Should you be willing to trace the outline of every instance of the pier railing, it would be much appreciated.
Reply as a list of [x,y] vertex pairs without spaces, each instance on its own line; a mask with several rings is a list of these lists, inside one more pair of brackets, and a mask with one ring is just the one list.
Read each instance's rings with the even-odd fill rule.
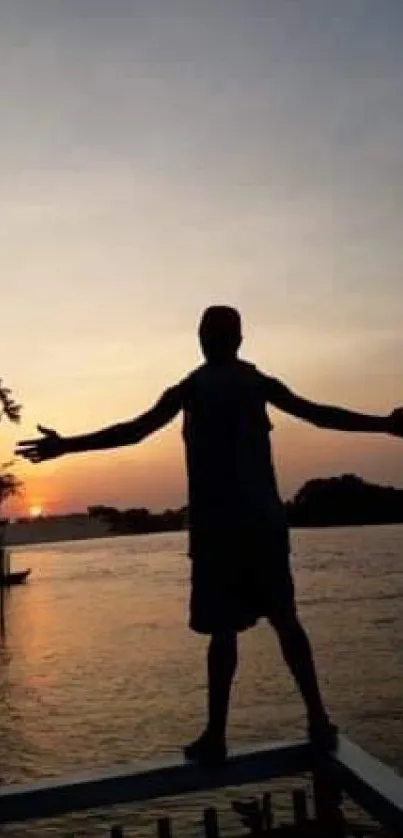
[[[337,813],[341,795],[344,791],[376,821],[391,830],[392,834],[403,836],[403,779],[386,766],[344,737],[340,737],[339,747],[335,753],[327,755],[317,753],[307,742],[268,744],[235,750],[223,767],[213,772],[207,772],[178,758],[81,774],[54,781],[0,787],[0,824],[51,817],[71,812],[131,802],[142,802],[216,789],[264,783],[277,778],[291,777],[307,773],[312,773],[317,819],[332,825],[326,834],[344,834],[336,829],[340,823]],[[256,807],[239,813],[249,825],[252,834],[262,834],[264,824],[267,833],[269,804],[266,796],[258,813]],[[305,821],[303,800],[294,795],[294,809],[296,820]],[[160,838],[169,838],[169,824],[159,824]],[[206,831],[207,838],[213,838],[214,816],[210,814],[210,832]]]

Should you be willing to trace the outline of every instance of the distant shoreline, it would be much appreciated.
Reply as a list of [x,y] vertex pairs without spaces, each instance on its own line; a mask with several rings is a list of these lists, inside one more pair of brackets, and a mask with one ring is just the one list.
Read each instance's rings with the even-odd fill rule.
[[[74,535],[68,534],[57,537],[47,537],[22,540],[13,537],[7,541],[6,547],[11,548],[30,546],[41,546],[49,544],[68,543],[106,539],[128,537],[140,537],[152,535],[175,535],[181,533],[187,533],[187,529],[179,529],[177,530],[154,530],[147,532],[123,532],[107,531],[102,533],[86,534],[83,533]],[[385,522],[375,522],[332,524],[298,524],[288,526],[291,532],[295,530],[344,529],[350,529],[366,527],[380,527],[403,526],[403,521],[392,522],[389,521]]]
[[[290,529],[307,529],[396,525],[403,524],[403,489],[372,484],[355,475],[344,474],[336,477],[311,479],[304,484],[291,501],[287,501],[284,506]],[[87,512],[65,515],[18,519],[7,527],[6,541],[9,546],[29,544],[50,543],[127,535],[144,535],[185,531],[188,525],[188,508],[184,507],[175,510],[169,509],[159,513],[154,513],[145,508],[134,508],[121,511],[113,507],[98,505],[89,507]]]

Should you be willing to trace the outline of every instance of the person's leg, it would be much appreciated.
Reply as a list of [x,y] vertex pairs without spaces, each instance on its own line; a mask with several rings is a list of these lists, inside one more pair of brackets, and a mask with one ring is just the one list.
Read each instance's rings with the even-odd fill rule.
[[301,624],[295,611],[289,610],[284,613],[271,616],[270,621],[277,633],[283,656],[295,680],[303,698],[307,709],[308,719],[326,716],[326,712],[320,692],[310,643],[307,635]]
[[299,620],[298,616],[294,607],[290,607],[270,616],[270,621],[277,633],[283,656],[296,682],[306,706],[309,732],[312,738],[327,740],[330,747],[337,730],[335,726],[331,724],[319,688],[311,646],[307,635]]
[[232,631],[212,635],[208,651],[208,719],[207,730],[213,739],[224,741],[225,737],[231,686],[237,665],[237,633]]
[[233,631],[224,631],[212,635],[207,656],[208,684],[208,719],[206,728],[200,738],[185,748],[185,756],[190,759],[206,763],[220,762],[226,758],[226,747],[225,738],[231,687],[237,664],[237,634]]

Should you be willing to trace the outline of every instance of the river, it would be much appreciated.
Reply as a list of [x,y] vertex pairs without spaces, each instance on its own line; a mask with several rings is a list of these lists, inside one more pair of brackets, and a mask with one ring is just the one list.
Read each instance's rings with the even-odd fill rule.
[[[0,774],[4,784],[58,776],[92,766],[97,767],[177,753],[182,744],[198,734],[205,721],[205,641],[187,629],[188,564],[185,533],[122,537],[19,548],[13,552],[13,569],[33,568],[28,585],[11,590],[6,599],[6,636],[0,649]],[[313,642],[321,684],[332,714],[348,737],[403,772],[403,526],[292,531],[293,563],[300,614]],[[230,742],[235,744],[300,737],[305,729],[302,703],[282,662],[274,634],[264,623],[241,636],[239,669],[234,692],[229,731]],[[80,815],[78,829],[84,834],[89,816]],[[7,832],[19,835],[17,827],[9,827]]]

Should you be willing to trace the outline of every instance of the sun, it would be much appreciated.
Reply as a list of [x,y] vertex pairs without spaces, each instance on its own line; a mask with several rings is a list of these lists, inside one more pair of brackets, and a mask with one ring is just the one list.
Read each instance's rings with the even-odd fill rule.
[[29,516],[33,519],[41,517],[41,516],[43,512],[42,506],[38,504],[35,504],[30,506],[29,511]]

